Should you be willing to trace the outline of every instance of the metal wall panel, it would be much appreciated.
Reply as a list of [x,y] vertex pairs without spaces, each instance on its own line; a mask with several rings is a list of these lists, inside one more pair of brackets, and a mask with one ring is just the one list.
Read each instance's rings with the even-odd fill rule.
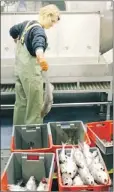
[[[53,57],[57,56],[63,57],[67,56],[68,57],[91,57],[96,58],[96,62],[97,62],[99,54],[99,46],[100,22],[100,18],[99,14],[90,13],[88,14],[82,14],[76,13],[78,14],[63,14],[61,15],[61,19],[59,23],[55,25],[55,27],[46,31],[48,38],[49,43],[49,47],[46,53],[46,56]],[[25,20],[28,20],[37,19],[37,15],[33,14],[18,14],[20,15],[14,14],[3,15],[1,17],[1,22],[2,26],[1,31],[1,57],[4,58],[9,58],[14,57],[15,44],[12,39],[9,35],[9,31],[10,27],[16,24]]]

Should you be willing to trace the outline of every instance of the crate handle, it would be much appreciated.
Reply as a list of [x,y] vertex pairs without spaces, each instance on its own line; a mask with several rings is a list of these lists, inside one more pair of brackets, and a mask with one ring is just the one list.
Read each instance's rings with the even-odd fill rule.
[[105,126],[105,123],[99,123],[95,125],[97,126],[95,127]]
[[34,126],[25,126],[27,127],[22,127],[21,129],[26,131],[27,132],[36,131],[36,127]]
[[57,126],[59,126],[63,129],[66,128],[70,129],[68,128],[71,128],[71,125],[74,126],[76,125],[73,123],[68,124],[67,122],[63,122],[59,124],[58,122]]
[[37,155],[27,155],[27,160],[39,160],[39,156]]

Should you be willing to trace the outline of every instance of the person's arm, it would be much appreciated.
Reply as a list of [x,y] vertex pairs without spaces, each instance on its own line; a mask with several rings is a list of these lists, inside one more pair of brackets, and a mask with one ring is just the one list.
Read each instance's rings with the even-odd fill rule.
[[17,24],[11,27],[9,31],[10,35],[14,40],[16,42],[17,41],[25,26],[27,22],[26,20],[25,22]]
[[44,51],[46,46],[46,36],[43,29],[41,28],[34,28],[32,32],[32,43],[33,51],[35,52],[37,60],[37,63],[40,64],[40,65],[42,69],[42,70],[47,71],[48,69],[48,64],[46,60],[44,55]]

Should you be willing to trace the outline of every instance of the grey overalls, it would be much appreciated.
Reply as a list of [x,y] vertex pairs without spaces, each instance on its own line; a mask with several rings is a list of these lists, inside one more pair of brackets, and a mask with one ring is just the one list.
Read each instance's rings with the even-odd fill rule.
[[16,72],[16,85],[15,83],[16,100],[14,110],[13,124],[15,125],[26,124],[39,124],[43,122],[43,120],[41,117],[41,111],[43,104],[43,82],[40,65],[36,63],[36,57],[31,56],[26,47],[25,43],[24,42],[25,33],[33,27],[40,24],[34,24],[29,26],[30,21],[26,26],[21,37],[17,44],[16,55],[16,62],[15,66]]

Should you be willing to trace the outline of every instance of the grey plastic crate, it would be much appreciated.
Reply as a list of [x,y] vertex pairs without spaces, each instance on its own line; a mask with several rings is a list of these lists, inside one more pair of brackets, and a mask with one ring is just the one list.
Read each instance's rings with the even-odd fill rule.
[[109,146],[106,146],[104,142],[96,135],[96,144],[104,154],[109,155],[109,154],[113,154],[113,145]]
[[12,153],[5,168],[4,173],[8,174],[7,175],[7,182],[9,183],[5,184],[3,182],[3,177],[1,182],[3,187],[3,185],[12,184],[16,184],[19,180],[23,179],[24,183],[25,183],[29,180],[30,176],[35,176],[36,179],[38,183],[42,180],[43,176],[44,177],[48,179],[48,185],[49,183],[48,189],[51,189],[52,179],[52,177],[54,169],[54,161],[55,155],[52,153],[32,153],[28,152],[30,153]]
[[[64,143],[68,142],[69,144],[73,144],[77,145],[78,144],[78,140],[80,141],[84,141],[86,132],[86,129],[82,121],[66,121],[64,122],[54,122],[48,123],[48,126],[51,131],[52,137],[53,146],[54,145],[61,145],[63,141]],[[88,136],[88,140],[89,142],[89,138]]]
[[12,138],[14,138],[15,150],[14,150],[16,153],[16,150],[28,150],[32,148],[33,149],[41,149],[45,148],[46,149],[50,148],[49,143],[49,136],[48,131],[47,124],[41,124],[37,125],[30,125],[26,126],[24,125],[18,126],[14,126],[13,129]]
[[99,149],[100,151],[103,159],[107,168],[108,172],[109,171],[113,169],[114,171],[113,164],[113,153],[111,154],[105,154],[101,151],[100,147]]

